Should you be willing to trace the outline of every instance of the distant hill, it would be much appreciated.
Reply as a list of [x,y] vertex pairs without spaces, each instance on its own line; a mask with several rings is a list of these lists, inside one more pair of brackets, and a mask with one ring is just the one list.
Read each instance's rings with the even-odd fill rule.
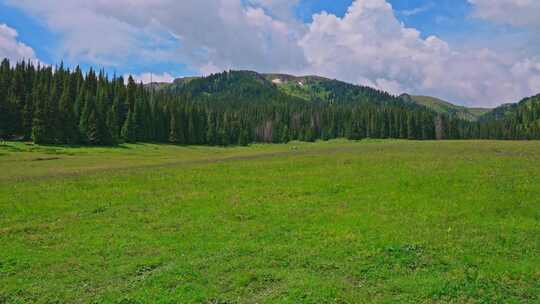
[[330,79],[318,76],[295,76],[284,74],[263,74],[264,77],[278,87],[279,90],[288,95],[297,97],[307,101],[344,104],[362,102],[375,103],[400,102],[398,98],[386,92],[369,87],[356,85],[333,79]]
[[200,77],[183,77],[175,79],[172,83],[158,82],[150,83],[145,85],[146,88],[153,88],[154,90],[161,91],[161,90],[174,91],[180,90],[182,88],[191,81],[202,78]]
[[229,71],[222,73],[215,74],[205,77],[196,77],[180,78],[169,84],[146,85],[155,89],[184,95],[201,100],[231,100],[251,102],[274,102],[278,101],[285,102],[291,101],[298,102],[304,102],[350,104],[366,103],[380,105],[398,105],[416,109],[416,104],[403,104],[402,100],[386,92],[368,87],[355,85],[340,81],[317,76],[296,76],[284,74],[262,74],[251,71]]
[[398,97],[370,87],[356,85],[333,79],[317,76],[296,76],[276,73],[264,74],[251,71],[229,71],[204,77],[190,77],[178,78],[172,83],[158,83],[146,86],[157,90],[177,94],[196,101],[226,102],[240,106],[246,103],[266,103],[273,104],[302,103],[345,104],[358,105],[359,103],[383,107],[401,107],[411,109],[427,108],[431,111],[469,122],[490,122],[512,120],[524,125],[528,125],[540,107],[540,96],[527,98],[516,104],[506,104],[494,109],[463,107],[435,97],[404,94]]
[[[313,75],[307,76],[296,76],[276,73],[262,74],[250,71],[230,71],[230,72],[211,75],[207,77],[189,77],[179,78],[169,84],[155,84],[153,89],[179,93],[186,93],[192,96],[212,96],[219,99],[246,96],[255,101],[261,101],[269,97],[274,98],[278,95],[310,102],[335,103],[351,103],[364,102],[373,103],[404,102],[408,106],[424,106],[437,113],[446,114],[468,121],[476,121],[491,110],[484,108],[469,108],[456,105],[438,98],[426,96],[414,96],[405,94],[397,98],[385,92],[368,87],[351,84],[341,81]],[[275,92],[276,87],[280,93]]]
[[[487,113],[486,113],[480,117],[480,120],[483,121],[493,120],[496,121],[504,120],[506,118],[510,118],[513,114],[517,112],[518,108],[520,108],[520,103],[507,103],[501,105]],[[524,99],[528,101],[529,98]]]
[[540,138],[540,95],[527,98],[516,104],[506,104],[494,109],[480,108],[469,108],[457,105],[435,97],[404,94],[398,97],[377,89],[356,85],[333,79],[317,76],[296,76],[285,74],[263,74],[251,71],[230,71],[203,77],[180,78],[169,84],[156,84],[153,88],[166,93],[171,93],[195,102],[202,102],[209,105],[219,104],[222,108],[239,109],[253,106],[268,107],[278,106],[284,109],[321,109],[325,107],[334,111],[334,105],[342,111],[343,118],[334,117],[328,119],[353,119],[349,116],[357,110],[365,116],[357,116],[367,137],[376,137],[383,135],[414,138],[419,135],[404,135],[404,126],[395,126],[394,115],[401,125],[405,123],[409,126],[435,126],[437,136],[433,136],[433,129],[425,130],[423,138],[449,138],[520,139]]
[[[480,117],[480,121],[486,124],[491,125],[491,129],[495,129],[497,132],[501,132],[502,136],[509,138],[518,138],[527,139],[540,137],[540,93],[538,95],[522,99],[520,102],[512,104],[504,104],[496,108]],[[502,129],[509,129],[506,133],[493,127],[493,125],[506,126],[506,128],[499,128]]]
[[403,94],[401,98],[427,107],[433,110],[438,113],[450,115],[455,116],[461,119],[469,121],[478,121],[480,117],[491,111],[491,109],[483,108],[470,108],[459,106],[435,97],[425,96],[418,96]]

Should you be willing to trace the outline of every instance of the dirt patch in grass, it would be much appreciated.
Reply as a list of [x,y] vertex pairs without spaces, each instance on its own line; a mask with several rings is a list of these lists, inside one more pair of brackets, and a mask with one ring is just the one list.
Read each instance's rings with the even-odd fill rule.
[[56,157],[41,157],[33,159],[30,161],[48,161],[55,160],[59,160],[62,158]]

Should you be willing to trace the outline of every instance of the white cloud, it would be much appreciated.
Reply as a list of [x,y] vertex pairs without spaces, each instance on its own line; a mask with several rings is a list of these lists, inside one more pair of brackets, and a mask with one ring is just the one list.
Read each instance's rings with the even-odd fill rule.
[[314,72],[354,82],[377,86],[398,93],[409,88],[409,84],[423,83],[424,78],[424,69],[433,63],[433,59],[448,56],[450,52],[447,44],[439,39],[432,36],[424,40],[420,37],[420,33],[414,29],[404,27],[394,16],[392,7],[383,0],[364,0],[355,2],[348,10],[345,16],[341,18],[324,12],[315,16],[308,32],[299,43],[305,51],[310,67]]
[[101,64],[124,64],[133,60],[153,62],[158,60],[175,63],[189,62],[196,69],[214,65],[217,69],[240,68],[266,70],[284,69],[298,67],[304,63],[301,51],[296,45],[299,28],[267,14],[264,9],[280,7],[290,7],[285,1],[255,0],[253,6],[244,6],[241,0],[210,0],[188,1],[164,0],[147,1],[137,0],[97,1],[74,0],[11,0],[10,3],[27,11],[45,21],[49,27],[64,38],[59,51],[60,57],[68,56],[75,59],[84,60]]
[[412,16],[423,13],[432,9],[434,5],[433,2],[430,2],[425,5],[418,7],[412,9],[406,10],[401,11],[400,13],[405,16]]
[[256,7],[258,6],[264,8],[266,13],[270,14],[273,17],[277,19],[291,21],[295,21],[295,17],[293,12],[294,8],[299,4],[300,0],[247,0],[250,4]]
[[536,0],[468,0],[474,7],[474,16],[487,20],[493,21],[504,24],[529,27],[539,30],[540,22],[540,1]]
[[[56,0],[35,1],[31,0],[8,1],[8,2],[29,12],[43,22],[53,31],[61,35],[61,45],[57,46],[58,57],[62,59],[69,59],[107,65],[116,65],[132,60],[132,55],[137,54],[140,60],[150,60],[159,58],[166,55],[161,47],[154,49],[148,47],[148,45],[160,45],[163,41],[163,34],[156,30],[156,24],[150,24],[137,28],[115,17],[99,11],[109,6],[114,6],[119,0],[107,6],[106,1]],[[129,13],[129,1],[123,1],[126,6],[122,8],[124,13]]]
[[30,47],[23,43],[18,40],[18,34],[16,30],[10,27],[5,24],[0,24],[0,60],[7,58],[12,62],[14,62],[25,59],[26,60],[36,60],[36,56],[34,50]]
[[[175,77],[168,73],[159,74],[147,73],[144,73],[136,75],[131,75],[136,82],[138,83],[143,82],[141,83],[147,84],[152,82],[155,83],[170,83],[174,81]],[[124,75],[124,78],[127,82],[129,75]]]

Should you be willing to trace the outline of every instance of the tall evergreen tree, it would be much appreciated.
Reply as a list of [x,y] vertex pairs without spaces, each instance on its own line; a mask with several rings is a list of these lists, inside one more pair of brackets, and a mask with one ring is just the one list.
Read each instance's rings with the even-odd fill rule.
[[74,108],[74,101],[75,97],[72,83],[73,79],[69,77],[65,77],[62,92],[60,99],[59,106],[59,128],[61,129],[60,140],[65,143],[70,144],[76,144],[79,138],[78,125],[77,119]]
[[48,128],[47,117],[47,108],[46,104],[47,98],[45,90],[43,85],[39,85],[37,89],[34,92],[34,97],[35,111],[33,116],[32,131],[32,137],[33,141],[37,144],[52,144],[52,139]]
[[132,143],[136,142],[137,140],[137,129],[136,120],[137,120],[133,111],[129,111],[128,114],[121,131],[122,138],[125,142]]

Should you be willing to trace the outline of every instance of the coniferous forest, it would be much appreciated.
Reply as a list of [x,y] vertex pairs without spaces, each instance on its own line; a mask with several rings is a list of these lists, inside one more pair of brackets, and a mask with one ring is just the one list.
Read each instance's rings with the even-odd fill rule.
[[28,62],[10,63],[7,59],[2,61],[0,68],[0,139],[33,140],[37,144],[112,145],[123,142],[157,142],[181,144],[220,145],[245,145],[255,142],[284,143],[292,140],[311,141],[338,138],[358,139],[369,138],[391,138],[425,140],[434,139],[540,139],[540,96],[528,98],[518,104],[498,108],[473,122],[441,114],[381,91],[333,80],[322,82],[320,89],[327,93],[323,98],[304,99],[279,89],[274,83],[254,72],[232,71],[194,79],[165,88],[159,88],[155,85],[146,86],[136,83],[133,78],[113,77],[91,69],[85,73],[78,67],[73,70],[60,66],[36,66]]

